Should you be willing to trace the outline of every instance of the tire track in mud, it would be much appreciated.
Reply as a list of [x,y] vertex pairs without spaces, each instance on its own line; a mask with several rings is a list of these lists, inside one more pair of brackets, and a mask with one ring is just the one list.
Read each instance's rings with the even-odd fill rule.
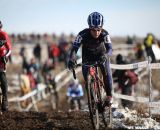
[[[33,112],[35,111],[25,112],[10,111],[3,113],[0,117],[0,129],[7,130],[93,130],[90,120],[88,112],[79,111],[75,112],[59,112],[55,111],[49,112]],[[103,127],[100,129],[104,129]]]

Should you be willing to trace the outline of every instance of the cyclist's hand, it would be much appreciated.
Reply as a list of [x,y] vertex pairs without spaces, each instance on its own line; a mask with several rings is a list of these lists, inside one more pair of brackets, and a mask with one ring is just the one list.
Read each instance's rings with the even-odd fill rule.
[[71,60],[69,60],[68,63],[68,67],[70,70],[74,68],[75,66],[75,61]]
[[0,40],[0,47],[1,47],[5,44],[5,40]]
[[100,62],[101,63],[102,63],[107,60],[105,56],[101,56],[99,60]]
[[6,56],[4,56],[0,58],[1,62],[5,64],[7,63],[8,59]]

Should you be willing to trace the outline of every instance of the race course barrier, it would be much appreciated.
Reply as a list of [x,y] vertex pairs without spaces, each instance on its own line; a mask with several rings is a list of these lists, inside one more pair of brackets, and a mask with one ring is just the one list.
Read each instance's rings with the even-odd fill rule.
[[[130,64],[123,65],[111,64],[110,65],[112,69],[124,70],[131,69],[139,69],[146,68],[148,70],[148,73],[146,73],[147,71],[144,71],[146,72],[140,74],[140,75],[137,76],[140,77],[141,77],[147,74],[148,74],[149,80],[149,96],[148,98],[144,97],[131,96],[119,94],[113,92],[113,96],[116,98],[118,98],[128,100],[130,101],[143,103],[147,104],[149,108],[149,113],[151,117],[151,113],[153,114],[157,113],[156,112],[160,112],[160,104],[159,100],[158,102],[152,102],[152,90],[151,75],[152,77],[151,69],[160,69],[160,63],[152,63],[150,62],[150,58],[148,58],[148,61],[146,61]],[[157,108],[158,109],[159,107],[159,110],[155,111],[154,112],[153,108]],[[151,109],[152,107],[152,111]],[[159,115],[160,113],[158,113]]]
[[[140,74],[139,77],[143,77],[144,75],[148,74],[150,80],[149,81],[149,97],[142,97],[132,96],[124,95],[116,93],[113,93],[113,96],[116,98],[129,100],[134,102],[138,102],[148,104],[149,108],[160,108],[160,102],[152,102],[151,97],[152,92],[151,87],[152,87],[151,80],[151,69],[160,69],[160,63],[150,63],[150,60],[147,60],[149,61],[145,61],[131,64],[120,65],[114,64],[110,64],[111,69],[118,69],[122,70],[131,69],[136,69],[136,70],[145,68],[149,71],[145,71],[145,72]],[[18,102],[16,103],[20,104],[21,101],[24,101],[30,98],[32,99],[31,105],[30,103],[27,109],[22,109],[19,104],[19,109],[21,111],[28,110],[32,107],[34,107],[37,111],[38,109],[36,105],[36,103],[39,101],[34,97],[38,94],[45,95],[40,99],[44,99],[46,96],[45,92],[46,86],[44,85],[45,86],[41,89],[37,89],[27,94],[22,97],[20,97],[9,99],[9,102]],[[73,77],[71,72],[67,69],[66,69],[60,73],[57,76],[56,74],[55,80],[57,84],[56,92],[57,91],[59,91],[65,84],[69,82],[69,80]],[[80,67],[76,69],[76,73],[82,72],[81,71],[81,67]],[[78,62],[79,64],[81,61],[81,59],[79,59]]]
[[[20,111],[28,111],[32,108],[34,108],[34,110],[38,111],[38,108],[36,104],[40,101],[47,98],[52,93],[46,93],[47,86],[44,84],[38,84],[37,89],[34,90],[23,96],[19,97],[14,97],[9,99],[8,101],[14,103],[16,103],[18,107],[17,109]],[[70,72],[69,70],[65,69],[65,70],[58,74],[55,78],[55,80],[57,85],[56,89],[57,93],[63,86],[65,86],[66,82],[67,84],[73,76]],[[29,104],[24,108],[21,106],[21,102],[27,102],[25,101],[30,100]],[[80,67],[76,69],[76,73],[78,73],[82,70],[81,69]],[[67,78],[66,76],[67,74]]]
[[[14,102],[17,103],[18,109],[20,111],[28,111],[32,108],[33,108],[37,111],[38,111],[37,102],[48,97],[49,95],[49,93],[45,93],[45,91],[47,87],[46,85],[42,84],[38,84],[37,89],[34,90],[29,93],[24,95],[25,96],[19,97],[14,97],[9,99],[8,101],[14,103]],[[28,104],[25,108],[23,107],[22,107],[21,103],[24,102],[28,102]],[[28,100],[30,101],[27,101]]]

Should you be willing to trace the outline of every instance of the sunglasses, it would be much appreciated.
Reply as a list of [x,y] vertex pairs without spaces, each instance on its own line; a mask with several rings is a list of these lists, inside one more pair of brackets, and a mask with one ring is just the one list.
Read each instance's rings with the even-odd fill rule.
[[101,28],[91,28],[91,31],[96,32],[98,32],[102,30]]

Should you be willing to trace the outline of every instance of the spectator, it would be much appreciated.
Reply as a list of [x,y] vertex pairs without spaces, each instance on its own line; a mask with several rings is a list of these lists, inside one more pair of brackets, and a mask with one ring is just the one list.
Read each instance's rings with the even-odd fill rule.
[[140,61],[145,60],[146,55],[145,50],[145,48],[143,44],[139,43],[138,42],[135,49],[136,53],[135,51],[136,59]]
[[48,61],[47,59],[42,67],[42,75],[44,79],[45,84],[47,81],[47,76],[50,72],[50,71],[54,69],[52,68],[54,68],[51,60],[49,58]]
[[37,43],[33,50],[33,53],[36,59],[38,59],[38,60],[40,64],[41,58],[41,47],[39,43]]
[[27,60],[27,59],[26,55],[27,57],[26,53],[26,49],[23,45],[20,50],[19,55],[21,56],[22,60],[22,71],[23,73],[26,69],[27,73],[29,70],[29,64]]
[[70,45],[69,42],[68,43],[64,34],[62,34],[59,41],[59,47],[58,45],[60,52],[59,61],[63,61],[65,65],[66,68],[67,66],[67,62],[68,58],[67,60],[68,56],[67,58]]
[[37,64],[35,59],[33,58],[31,58],[30,61],[29,68],[33,68],[34,71],[38,71],[39,67],[38,64]]
[[33,68],[30,68],[28,73],[27,71],[27,75],[29,78],[31,90],[33,90],[37,88],[36,83],[36,81],[33,74]]
[[[22,75],[21,73],[19,78],[21,79],[19,79],[20,83],[21,96],[25,96],[24,95],[29,93],[30,91],[31,93],[30,80],[27,74],[27,70],[24,69]],[[23,108],[27,107],[28,103],[29,105],[30,100],[28,99],[26,100],[20,102],[20,103]]]
[[[132,95],[133,93],[132,91],[135,83],[138,81],[138,77],[137,76],[134,72],[135,71],[129,70],[115,70],[113,74],[114,82],[117,82],[118,84],[119,89],[120,89],[122,94],[125,95]],[[128,63],[124,60],[122,55],[120,54],[118,54],[116,58],[116,63],[119,64],[125,64]],[[128,108],[132,107],[132,102],[127,100],[121,99],[121,103],[123,107],[130,107]]]
[[151,60],[152,63],[156,62],[156,59],[154,53],[152,49],[152,44],[154,44],[155,40],[153,34],[149,33],[148,33],[144,40],[144,43],[143,43],[145,47],[146,52],[148,57],[150,56],[152,61]]
[[48,48],[49,48],[49,56],[51,57],[48,57],[52,59],[52,62],[55,68],[57,61],[58,63],[58,58],[60,53],[59,49],[55,43],[51,43],[53,44],[50,44]]
[[20,82],[21,94],[22,96],[30,92],[31,91],[30,82],[29,78],[27,74],[27,70],[24,70],[22,74],[20,76]]
[[2,30],[2,23],[0,20],[0,78],[2,94],[2,104],[1,109],[2,107],[2,112],[7,111],[8,109],[8,95],[7,97],[8,89],[8,84],[6,76],[6,66],[8,59],[9,55],[10,57],[11,51],[11,45],[9,37],[7,33]]
[[38,64],[34,58],[31,58],[29,66],[29,70],[32,74],[35,80],[36,85],[37,84],[41,82],[41,78],[39,72],[40,74],[39,68],[40,70],[39,66],[39,62]]
[[75,108],[73,107],[75,107],[74,104],[75,106],[74,102],[77,101],[78,103],[78,108],[75,109],[82,109],[81,108],[81,101],[84,94],[82,86],[79,82],[80,81],[76,80],[72,79],[69,84],[67,88],[66,95],[70,106],[70,110],[74,110]]
[[132,43],[133,45],[133,39],[129,36],[127,36],[127,40],[126,43],[131,45]]

